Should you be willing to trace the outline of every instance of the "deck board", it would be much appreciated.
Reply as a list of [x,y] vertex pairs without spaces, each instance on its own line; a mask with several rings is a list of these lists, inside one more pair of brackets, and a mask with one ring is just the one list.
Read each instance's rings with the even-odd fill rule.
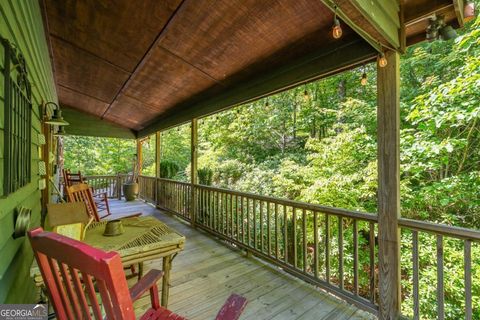
[[[190,319],[214,319],[221,306],[232,292],[245,296],[248,300],[247,306],[240,319],[245,320],[273,319],[277,320],[288,319],[373,319],[373,316],[318,289],[313,286],[282,271],[276,267],[253,258],[248,258],[240,251],[229,247],[200,231],[192,228],[184,221],[156,209],[152,206],[141,201],[130,202],[110,200],[112,214],[141,212],[145,215],[152,215],[186,236],[185,250],[178,254],[173,263],[169,304],[169,309]],[[135,303],[135,309],[138,315],[150,305],[149,296],[144,296]],[[145,271],[153,268],[162,269],[162,260],[145,263]],[[136,279],[129,279],[131,286]]]

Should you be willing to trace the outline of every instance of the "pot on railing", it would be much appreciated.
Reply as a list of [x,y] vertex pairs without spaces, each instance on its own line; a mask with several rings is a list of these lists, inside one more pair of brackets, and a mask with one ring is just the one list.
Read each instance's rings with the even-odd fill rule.
[[139,165],[137,155],[133,158],[133,161],[132,172],[128,174],[125,182],[123,185],[123,193],[126,200],[127,201],[132,201],[136,199],[139,192],[138,175],[139,177]]
[[127,183],[129,182],[123,184],[123,193],[126,200],[127,201],[132,201],[136,199],[139,192],[139,184],[135,182],[131,183]]

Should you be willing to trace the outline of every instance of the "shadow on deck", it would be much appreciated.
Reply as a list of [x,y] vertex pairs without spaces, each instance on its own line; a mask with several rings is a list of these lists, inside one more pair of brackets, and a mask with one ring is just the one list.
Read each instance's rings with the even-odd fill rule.
[[[112,213],[141,212],[145,215],[153,215],[187,237],[185,249],[173,260],[170,295],[168,308],[177,313],[190,319],[214,319],[223,303],[232,292],[245,296],[248,300],[247,306],[240,319],[372,319],[374,316],[328,294],[301,280],[287,274],[278,268],[260,261],[255,258],[247,258],[241,251],[226,246],[205,233],[191,228],[188,224],[141,201],[128,202],[110,199]],[[136,303],[135,307],[139,314],[141,309],[146,309],[150,302],[147,295]],[[162,269],[161,260],[145,263],[146,272],[151,268]],[[136,280],[130,279],[130,286]]]

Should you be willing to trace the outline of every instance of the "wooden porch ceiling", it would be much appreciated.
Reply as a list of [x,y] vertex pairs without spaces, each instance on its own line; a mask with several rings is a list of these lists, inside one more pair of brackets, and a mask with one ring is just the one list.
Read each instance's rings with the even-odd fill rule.
[[[93,115],[99,120],[109,121],[144,135],[160,129],[283,89],[296,84],[347,69],[375,58],[377,52],[359,34],[342,22],[343,37],[336,41],[331,36],[333,13],[327,1],[311,0],[145,0],[141,1],[119,0],[69,0],[63,1],[43,0],[43,7],[60,104]],[[417,42],[425,29],[421,17],[438,10],[444,10],[449,18],[456,18],[452,0],[405,0],[406,38],[408,43]],[[339,8],[361,28],[367,31],[374,41],[387,45],[392,41],[365,17],[354,1],[338,1]],[[90,130],[83,128],[82,133],[95,135],[95,129]]]

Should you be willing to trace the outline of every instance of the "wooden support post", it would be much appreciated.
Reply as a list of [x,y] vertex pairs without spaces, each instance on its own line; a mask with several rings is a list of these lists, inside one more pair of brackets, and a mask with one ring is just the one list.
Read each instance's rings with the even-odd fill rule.
[[117,173],[116,178],[116,191],[117,199],[120,200],[121,200],[122,196],[122,179],[120,173]]
[[157,131],[155,136],[156,138],[155,143],[156,141],[155,150],[155,178],[156,176],[155,185],[155,205],[158,206],[159,204],[159,199],[158,195],[159,191],[159,184],[160,172],[161,152],[161,132]]
[[400,315],[401,294],[400,271],[400,238],[398,224],[398,219],[400,215],[400,159],[399,154],[400,100],[399,53],[391,51],[385,53],[388,63],[385,68],[377,67],[377,89],[378,109],[377,113],[378,131],[378,227],[379,299],[379,319],[398,319]]
[[142,169],[143,163],[142,165],[143,160],[142,151],[142,144],[143,140],[137,139],[137,149],[136,147],[137,154],[137,158],[138,174],[141,175],[142,173]]
[[197,164],[198,132],[198,125],[197,120],[195,117],[191,122],[191,196],[190,200],[191,200],[190,206],[191,210],[190,215],[191,213],[191,223],[193,227],[195,227],[196,213],[197,210],[196,205],[196,199],[195,186],[197,183]]
[[[49,156],[50,158],[50,149],[52,145],[52,126],[43,122],[42,123],[42,131],[45,137],[46,144],[42,145],[41,152],[41,159],[45,162],[45,166],[46,170],[44,178],[46,183],[45,187],[42,191],[42,196],[41,200],[42,212],[41,222],[43,226],[46,216],[46,211],[47,205],[50,201],[50,176],[51,174]],[[44,109],[43,112],[47,112]]]

